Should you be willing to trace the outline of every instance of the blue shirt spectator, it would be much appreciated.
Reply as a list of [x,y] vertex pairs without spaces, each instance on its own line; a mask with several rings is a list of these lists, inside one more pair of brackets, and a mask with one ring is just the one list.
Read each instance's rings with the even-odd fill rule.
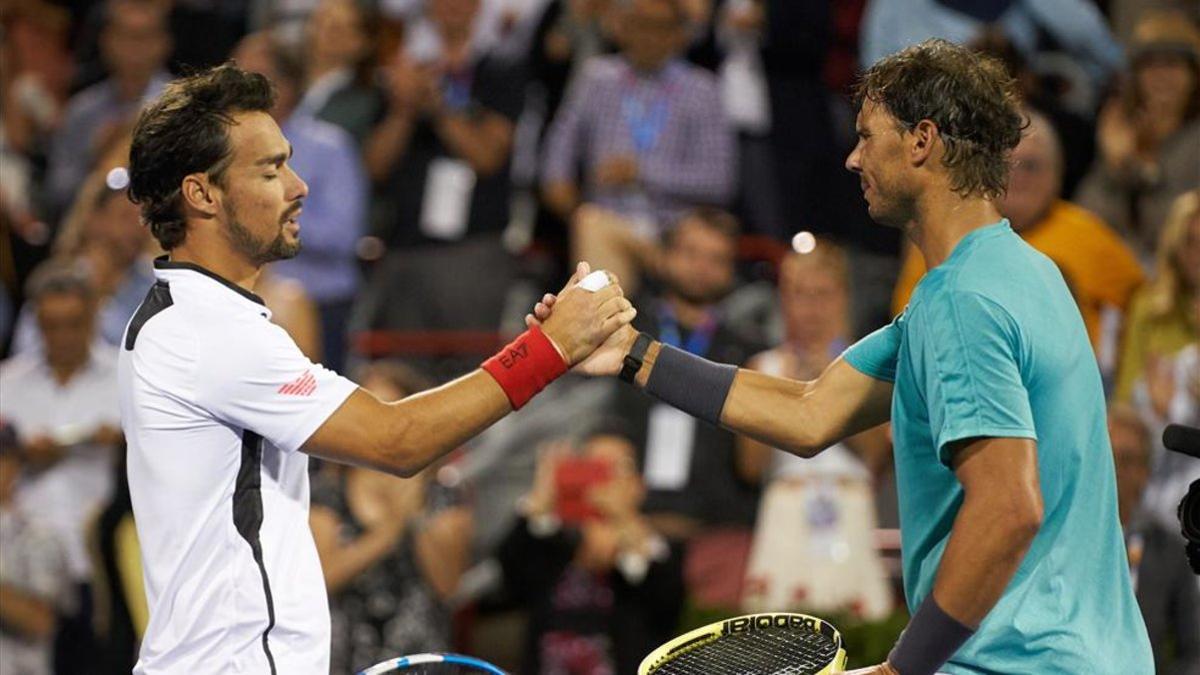
[[[600,164],[617,155],[636,156],[638,190],[625,187],[601,188],[586,180],[582,192],[583,200],[631,217],[651,215],[658,224],[671,223],[691,204],[723,205],[731,198],[734,185],[734,148],[732,131],[723,113],[723,106],[716,80],[710,73],[675,59],[653,73],[635,71],[623,56],[596,57],[583,68],[557,115],[548,136],[542,176],[543,184],[574,182],[582,167],[584,176],[594,176]],[[650,214],[637,213],[648,207]]]
[[164,69],[172,47],[165,10],[161,4],[136,0],[111,0],[105,6],[104,26],[100,36],[101,55],[109,73],[107,79],[78,93],[68,104],[62,125],[52,141],[45,194],[49,220],[54,221],[63,214],[91,169],[98,152],[139,109],[145,101],[158,95],[170,77]]
[[1036,54],[1039,32],[1045,32],[1080,63],[1095,87],[1099,88],[1125,64],[1123,52],[1095,3],[1087,0],[872,0],[868,5],[862,22],[860,56],[862,66],[866,68],[885,56],[929,38],[940,37],[959,44],[970,42],[989,24],[997,24],[1028,59]]
[[[115,347],[120,345],[128,321],[146,297],[146,292],[155,282],[151,261],[147,258],[139,261],[127,271],[122,281],[113,294],[102,300],[96,318],[97,336],[101,343]],[[11,349],[12,354],[39,353],[43,350],[43,344],[32,305],[26,304],[21,307],[15,324]]]
[[341,128],[298,111],[283,122],[282,131],[293,147],[292,167],[308,184],[310,189],[301,218],[302,249],[295,258],[276,262],[271,268],[278,274],[301,282],[314,302],[321,304],[351,299],[358,287],[359,275],[355,253],[356,242],[363,233],[368,185],[356,145],[352,137]]
[[369,185],[354,138],[342,128],[314,117],[312,112],[300,107],[303,67],[298,55],[277,41],[267,32],[258,32],[245,37],[234,52],[234,60],[244,69],[262,74],[274,84],[276,101],[271,113],[292,146],[291,168],[311,186],[300,220],[302,249],[294,259],[274,263],[270,268],[279,275],[299,282],[317,306],[321,327],[321,361],[331,369],[340,369],[348,350],[347,326],[359,280],[355,246],[364,229]]
[[150,79],[141,95],[131,99],[125,98],[118,84],[112,80],[105,80],[82,91],[71,99],[65,112],[63,125],[54,136],[51,147],[46,188],[46,198],[52,214],[61,215],[74,197],[91,168],[96,155],[105,140],[105,136],[130,119],[146,101],[153,99],[160,93],[171,76],[162,71]]

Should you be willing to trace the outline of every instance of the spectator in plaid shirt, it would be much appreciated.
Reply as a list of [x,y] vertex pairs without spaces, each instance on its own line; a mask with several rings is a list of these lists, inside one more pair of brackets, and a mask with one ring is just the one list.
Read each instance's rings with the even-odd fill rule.
[[661,230],[694,204],[724,205],[733,193],[734,151],[732,130],[725,119],[717,82],[712,75],[677,58],[689,35],[686,15],[677,0],[624,0],[615,10],[616,39],[621,48],[620,55],[596,58],[586,65],[572,86],[549,131],[542,175],[543,195],[549,207],[571,222],[572,256],[617,273],[625,288],[636,288],[641,269],[654,268]]

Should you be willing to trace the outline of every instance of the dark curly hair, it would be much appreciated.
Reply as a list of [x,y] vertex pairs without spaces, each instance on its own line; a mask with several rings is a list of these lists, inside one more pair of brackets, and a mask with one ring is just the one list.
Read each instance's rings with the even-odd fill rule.
[[223,173],[228,166],[231,154],[228,130],[236,113],[256,111],[267,112],[274,106],[275,94],[269,81],[261,75],[246,72],[228,63],[175,80],[168,84],[161,96],[141,112],[134,129],[130,154],[130,175],[129,198],[141,207],[143,220],[164,250],[171,250],[186,239],[186,226],[181,206],[181,188],[183,179],[190,174],[204,172],[215,184],[222,185]]
[[863,74],[856,88],[856,104],[860,106],[867,100],[880,104],[907,130],[912,130],[922,119],[935,123],[945,147],[942,163],[951,175],[951,188],[962,197],[976,195],[993,199],[1004,195],[1008,181],[1009,156],[1020,140],[1027,123],[1022,114],[1017,84],[999,60],[940,39],[930,39],[880,60]]

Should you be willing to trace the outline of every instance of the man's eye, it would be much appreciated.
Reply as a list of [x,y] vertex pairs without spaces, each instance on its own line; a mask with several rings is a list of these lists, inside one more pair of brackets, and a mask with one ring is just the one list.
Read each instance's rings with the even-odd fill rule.
[[272,173],[270,174],[264,174],[264,178],[270,180],[275,178],[279,176],[277,173]]

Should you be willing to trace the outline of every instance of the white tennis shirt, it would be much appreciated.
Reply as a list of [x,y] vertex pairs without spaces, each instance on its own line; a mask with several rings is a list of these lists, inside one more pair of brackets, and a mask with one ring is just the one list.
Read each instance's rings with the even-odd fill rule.
[[308,524],[309,494],[308,457],[297,450],[357,387],[352,382],[306,358],[283,329],[269,321],[270,313],[259,297],[202,268],[160,259],[154,264],[157,281],[127,327],[117,366],[121,419],[128,445],[128,476],[141,551],[150,615],[135,674],[182,673],[328,673],[330,638],[328,602],[320,564]]

